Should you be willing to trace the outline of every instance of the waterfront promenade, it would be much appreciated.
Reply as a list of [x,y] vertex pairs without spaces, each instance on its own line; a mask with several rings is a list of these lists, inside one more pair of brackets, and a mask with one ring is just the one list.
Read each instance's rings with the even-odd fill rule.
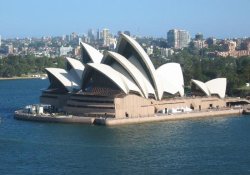
[[21,76],[7,77],[0,77],[0,80],[11,80],[26,79],[39,79],[43,77],[47,77],[47,74],[37,74],[35,75]]
[[200,118],[200,119],[209,117],[213,117],[228,116],[228,117],[237,115],[241,116],[242,112],[242,109],[225,109],[221,110],[211,110],[197,111],[186,113],[170,114],[172,115],[164,114],[157,114],[153,116],[149,117],[138,117],[134,118],[114,119],[106,119],[103,124],[109,126],[115,125],[130,124],[142,123],[155,122],[169,121],[176,120],[180,120],[195,119]]
[[166,114],[156,114],[153,116],[140,117],[122,118],[115,118],[95,117],[71,116],[59,115],[53,116],[55,115],[44,115],[42,114],[40,115],[23,113],[21,110],[15,112],[15,119],[22,120],[26,120],[44,122],[48,122],[69,123],[74,123],[94,125],[100,125],[111,126],[118,125],[135,124],[142,123],[155,122],[159,122],[175,120],[185,120],[189,119],[213,117],[224,116],[228,116],[239,115],[239,117],[242,113],[242,109],[224,108],[226,109],[214,110],[210,110],[196,111],[187,113],[171,114],[172,115]]

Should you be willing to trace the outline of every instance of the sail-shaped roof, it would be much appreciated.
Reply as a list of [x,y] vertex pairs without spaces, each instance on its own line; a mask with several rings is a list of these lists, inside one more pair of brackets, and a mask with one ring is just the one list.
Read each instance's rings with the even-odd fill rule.
[[225,78],[217,78],[206,82],[207,83],[200,82],[202,81],[194,80],[192,79],[191,81],[195,84],[208,96],[214,95],[218,95],[220,98],[224,98],[226,93],[226,87],[227,81],[226,83],[227,79]]
[[108,51],[105,55],[102,61],[102,63],[110,65],[117,63],[121,65],[127,72],[129,77],[127,78],[131,77],[134,81],[138,87],[139,87],[145,98],[148,98],[149,94],[151,94],[155,95],[155,92],[151,84],[150,83],[136,67],[129,61],[126,58],[119,54],[114,52]]
[[198,80],[191,79],[193,80],[190,81],[196,85],[196,86],[200,88],[200,90],[201,90],[208,96],[210,96],[210,94],[209,90],[206,85],[206,84]]
[[118,43],[117,50],[118,53],[122,55],[126,58],[133,64],[137,66],[138,68],[142,73],[146,79],[148,79],[154,88],[157,96],[157,99],[162,96],[163,92],[162,87],[162,83],[161,85],[160,81],[156,75],[154,66],[146,52],[144,50],[134,39],[127,35],[123,34],[121,34],[120,39]]
[[225,78],[215,78],[217,79],[213,79],[205,83],[210,92],[211,96],[213,94],[217,94],[220,98],[224,98],[225,96],[227,81],[227,79]]
[[[44,69],[46,70],[51,83],[52,83],[53,79],[54,78],[60,82],[64,87],[65,88],[70,92],[74,90],[75,89],[80,89],[80,86],[79,85],[73,76],[70,75],[69,72],[63,69],[57,68],[48,68]],[[62,87],[57,87],[60,88]],[[53,78],[51,77],[53,76]]]
[[70,72],[72,76],[75,76],[75,79],[79,81],[78,84],[81,84],[82,76],[84,69],[84,65],[78,60],[72,58],[66,57],[67,62],[68,66],[66,67],[68,67],[68,71]]
[[88,44],[84,43],[85,42],[80,42],[82,58],[84,64],[89,63],[100,63],[103,56],[103,54],[101,53],[96,49]]
[[181,95],[179,96],[184,96],[184,82],[182,70],[179,63],[166,63],[158,68],[156,71],[157,76],[160,78],[161,82],[163,85],[163,91],[168,93],[173,94],[179,93]]
[[[127,94],[131,91],[137,92],[142,95],[141,91],[140,90],[135,83],[131,81],[126,77],[122,74],[111,67],[107,65],[103,64],[93,63],[88,63],[87,66],[88,66],[87,69],[89,69],[89,67],[90,67],[95,70],[99,72],[103,75],[108,78],[115,84],[126,94]],[[83,74],[86,75],[88,74]],[[89,70],[85,70],[87,71]]]

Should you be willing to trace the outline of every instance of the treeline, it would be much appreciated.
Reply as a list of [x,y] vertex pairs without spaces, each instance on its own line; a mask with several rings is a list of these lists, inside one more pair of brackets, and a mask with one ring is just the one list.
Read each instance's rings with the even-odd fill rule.
[[40,57],[39,58],[31,55],[29,56],[24,56],[26,57],[18,56],[9,56],[5,58],[0,59],[0,77],[7,77],[20,76],[24,76],[30,74],[38,74],[45,73],[45,68],[48,67],[53,67],[64,68],[65,66],[65,59],[60,57],[56,58]]
[[250,57],[245,56],[238,58],[229,57],[225,58],[219,57],[211,57],[203,56],[195,50],[187,48],[173,55],[167,60],[162,60],[164,59],[159,60],[155,59],[153,61],[156,67],[158,67],[164,63],[169,62],[175,62],[180,63],[183,70],[184,79],[185,83],[185,86],[190,86],[190,79],[196,79],[205,82],[212,79],[216,78],[223,77],[227,78],[227,94],[231,96],[236,96],[240,95],[241,96],[250,95],[249,90],[246,92],[241,92],[240,89],[241,87],[245,86],[245,84],[250,82]]

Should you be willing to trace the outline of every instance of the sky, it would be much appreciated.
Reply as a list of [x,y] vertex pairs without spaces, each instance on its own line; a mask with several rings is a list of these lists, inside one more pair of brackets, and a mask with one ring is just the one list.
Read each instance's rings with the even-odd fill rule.
[[203,33],[204,37],[228,38],[243,37],[250,37],[250,0],[66,0],[1,0],[0,5],[0,34],[2,38],[25,37],[60,36],[74,32],[81,34],[87,33],[87,29],[96,29],[108,28],[115,35],[119,29],[120,31],[128,30],[133,34],[141,36],[166,37],[167,31],[174,28],[179,29],[183,29],[189,31],[192,37],[199,32]]

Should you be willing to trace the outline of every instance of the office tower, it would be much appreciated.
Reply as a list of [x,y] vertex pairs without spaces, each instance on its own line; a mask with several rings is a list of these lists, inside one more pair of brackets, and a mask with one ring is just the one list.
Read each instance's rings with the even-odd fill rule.
[[101,35],[103,40],[103,44],[104,46],[108,46],[109,45],[109,41],[110,37],[109,29],[104,28],[102,31]]
[[129,37],[130,35],[130,31],[124,31],[124,34],[128,35]]
[[71,41],[71,35],[66,35],[66,41],[69,42]]
[[88,37],[91,43],[92,42],[95,40],[95,36],[94,31],[93,29],[89,29],[88,32]]
[[190,36],[189,32],[184,30],[172,29],[173,30],[169,30],[167,34],[167,41],[169,46],[173,48],[180,49],[186,47],[188,47],[188,45],[190,41]]
[[117,37],[119,37],[121,35],[122,31],[119,30],[117,33]]
[[66,35],[62,35],[62,40],[65,41],[66,39]]
[[203,34],[201,33],[197,33],[195,36],[195,40],[203,40]]
[[206,44],[207,42],[208,46],[215,45],[216,43],[216,39],[212,37],[210,37],[206,39]]
[[78,34],[75,32],[73,32],[73,34],[72,32],[70,36],[71,40],[74,40],[78,38]]
[[97,34],[96,39],[99,40],[101,39],[100,32],[98,28],[97,30]]

